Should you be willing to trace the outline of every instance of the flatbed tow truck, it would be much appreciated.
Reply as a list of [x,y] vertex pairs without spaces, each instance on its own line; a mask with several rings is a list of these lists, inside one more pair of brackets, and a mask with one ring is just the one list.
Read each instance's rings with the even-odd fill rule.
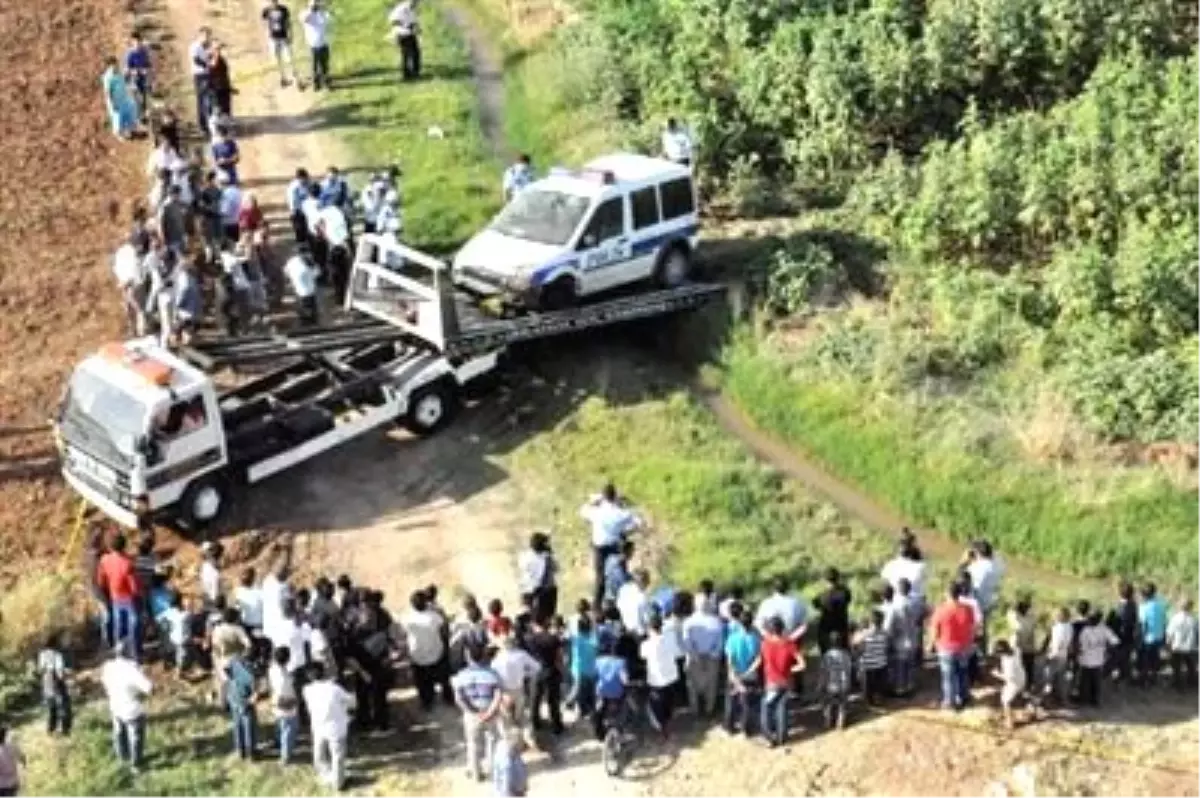
[[[366,235],[358,246],[346,301],[350,321],[291,333],[199,342],[174,354],[150,338],[109,344],[80,363],[71,378],[54,425],[64,478],[81,497],[125,527],[158,520],[198,530],[217,521],[240,490],[370,431],[396,421],[418,435],[431,434],[452,420],[466,388],[495,371],[506,349],[517,343],[694,309],[721,296],[722,285],[696,283],[604,300],[568,309],[508,318],[488,317],[471,298],[453,289],[447,264],[414,249]],[[233,389],[219,392],[209,372],[245,364],[270,365],[270,370]]]

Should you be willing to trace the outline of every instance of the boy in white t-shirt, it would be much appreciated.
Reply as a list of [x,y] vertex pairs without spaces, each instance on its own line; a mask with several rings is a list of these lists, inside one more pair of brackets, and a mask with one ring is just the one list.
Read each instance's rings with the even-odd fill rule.
[[278,742],[281,763],[287,764],[295,750],[299,729],[299,697],[293,672],[289,669],[291,654],[289,647],[281,646],[273,650],[271,663],[268,669],[268,680],[272,710],[276,721]]

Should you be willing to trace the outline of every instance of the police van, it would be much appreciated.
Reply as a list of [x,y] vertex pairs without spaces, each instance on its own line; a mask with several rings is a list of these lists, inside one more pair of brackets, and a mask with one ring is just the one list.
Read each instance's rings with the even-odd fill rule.
[[699,227],[693,176],[687,167],[663,159],[624,153],[597,158],[578,171],[555,169],[517,194],[483,231],[472,238],[455,256],[452,273],[455,285],[479,297],[499,297],[507,304],[529,309],[552,310],[573,306],[585,298],[633,283],[651,279],[661,287],[675,287],[689,280]]

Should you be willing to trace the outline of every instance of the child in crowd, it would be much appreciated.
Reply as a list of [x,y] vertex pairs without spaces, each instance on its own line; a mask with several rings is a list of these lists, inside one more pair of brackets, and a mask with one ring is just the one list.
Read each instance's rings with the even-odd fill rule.
[[999,668],[994,674],[1002,683],[1000,702],[1006,727],[1011,730],[1014,726],[1013,706],[1016,700],[1026,691],[1026,672],[1020,656],[1006,640],[1000,640],[994,645],[993,652],[999,661]]
[[827,728],[844,729],[847,699],[849,695],[853,662],[850,653],[845,647],[845,642],[840,632],[834,631],[830,633],[828,650],[822,655],[819,682],[819,691],[822,697],[823,712]]
[[858,640],[859,656],[863,682],[864,699],[869,706],[880,706],[888,689],[888,658],[889,638],[883,628],[884,614],[880,609],[874,609],[871,613],[869,624],[859,635]]

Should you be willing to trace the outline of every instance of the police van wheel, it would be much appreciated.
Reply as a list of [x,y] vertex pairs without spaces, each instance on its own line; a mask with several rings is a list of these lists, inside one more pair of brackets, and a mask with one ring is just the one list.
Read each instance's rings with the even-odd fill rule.
[[229,503],[228,487],[224,481],[216,477],[204,477],[190,484],[180,500],[180,519],[189,529],[198,530],[209,527],[217,522],[225,512]]
[[560,310],[574,307],[577,303],[577,287],[575,281],[569,277],[561,277],[542,289],[539,300],[540,309],[547,311]]
[[410,397],[407,411],[400,421],[408,430],[418,435],[430,435],[442,428],[451,421],[459,406],[459,398],[456,386],[447,380],[440,380],[432,384],[418,389]]
[[691,275],[692,267],[690,254],[683,247],[675,246],[665,253],[659,262],[655,275],[657,283],[664,288],[676,287],[686,282]]

